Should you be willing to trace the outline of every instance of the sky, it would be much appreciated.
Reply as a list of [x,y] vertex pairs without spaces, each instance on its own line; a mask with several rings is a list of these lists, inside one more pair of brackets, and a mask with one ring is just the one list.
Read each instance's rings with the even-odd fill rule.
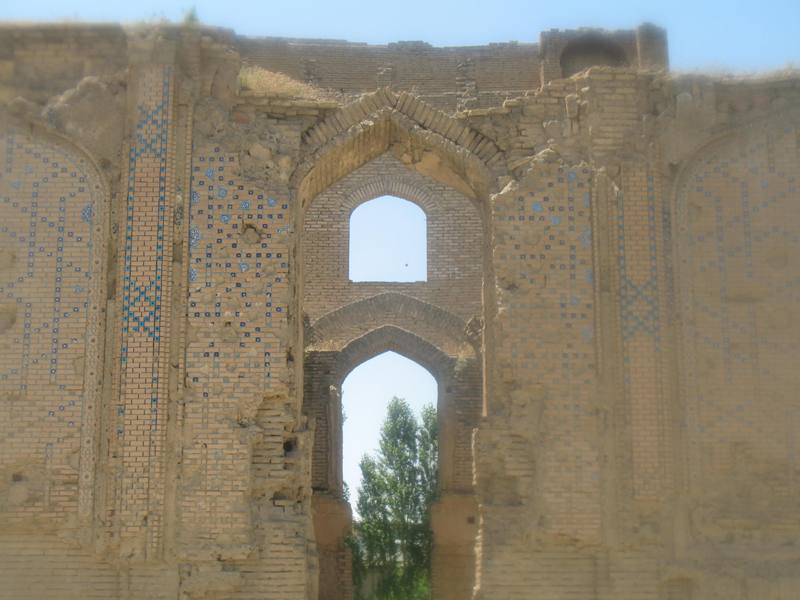
[[[342,400],[345,417],[343,428],[343,479],[348,484],[354,509],[361,477],[359,463],[364,453],[374,453],[378,447],[380,428],[389,400],[394,396],[406,399],[418,418],[425,404],[437,404],[437,384],[432,375],[416,363],[393,352],[387,352],[361,364],[345,380],[342,387]],[[349,272],[351,281],[386,281],[405,282],[426,280],[426,215],[417,205],[397,197],[383,196],[359,205],[352,213],[350,223]]]
[[[673,71],[750,72],[800,66],[800,0],[489,0],[405,0],[401,1],[311,0],[296,2],[232,0],[169,2],[163,0],[91,1],[0,0],[0,21],[30,21],[139,22],[165,19],[180,22],[192,6],[203,24],[230,28],[243,35],[340,39],[376,44],[420,39],[435,46],[474,45],[511,41],[536,42],[542,30],[583,27],[632,28],[647,20],[667,29]],[[398,355],[389,352],[361,365],[346,379],[343,387],[345,458],[344,473],[355,498],[359,477],[358,462],[363,453],[375,450],[387,402],[395,395],[406,398],[418,412],[422,405],[436,400],[436,382],[426,370]],[[353,213],[354,224],[364,221],[373,234],[354,241],[352,280],[389,279],[407,281],[425,279],[424,216],[416,206],[405,203],[388,206],[379,202],[362,206]],[[390,259],[386,252],[403,247],[405,252]],[[393,267],[382,275],[375,268]]]
[[351,503],[354,509],[361,477],[359,466],[360,459],[366,453],[373,453],[377,449],[380,436],[380,427],[385,417],[388,404],[393,395],[407,400],[418,419],[423,407],[428,404],[437,405],[437,382],[431,374],[416,363],[394,352],[386,352],[358,366],[345,380],[342,387],[342,399],[344,416],[343,433],[343,478],[351,490]]
[[350,223],[349,276],[351,281],[383,281],[410,282],[427,280],[426,240],[426,214],[415,204],[397,197],[384,196],[360,205],[352,213]]
[[390,1],[338,0],[306,0],[299,2],[227,0],[223,1],[191,0],[172,2],[157,0],[117,1],[78,0],[62,1],[33,0],[0,2],[0,20],[44,20],[115,21],[132,22],[164,18],[178,22],[192,6],[203,23],[230,28],[243,35],[328,38],[380,44],[404,40],[422,40],[437,46],[483,44],[508,41],[535,42],[542,30],[586,26],[612,28],[632,28],[644,21],[654,22],[668,30],[672,69],[680,70],[724,70],[747,71],[782,68],[791,63],[800,66],[800,0],[417,0]]

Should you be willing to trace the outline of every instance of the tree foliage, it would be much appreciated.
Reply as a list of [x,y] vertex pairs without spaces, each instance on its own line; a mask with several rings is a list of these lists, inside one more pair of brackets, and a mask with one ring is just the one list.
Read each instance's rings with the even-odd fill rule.
[[[350,543],[353,555],[353,572],[357,600],[424,600],[430,597],[430,572],[432,541],[430,522],[430,507],[437,493],[438,433],[436,410],[430,405],[425,407],[418,422],[406,401],[395,397],[390,402],[386,418],[382,426],[379,448],[375,456],[364,455],[361,461],[362,484],[357,501],[358,516]],[[370,586],[363,585],[367,578],[371,579]]]

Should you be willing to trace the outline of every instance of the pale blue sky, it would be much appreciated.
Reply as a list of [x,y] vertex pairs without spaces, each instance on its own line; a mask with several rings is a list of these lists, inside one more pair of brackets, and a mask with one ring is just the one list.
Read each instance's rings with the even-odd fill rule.
[[[425,404],[437,404],[437,383],[428,371],[412,361],[393,352],[386,352],[364,363],[353,371],[344,381],[342,392],[343,409],[346,416],[343,428],[343,476],[351,491],[352,504],[355,510],[356,491],[360,484],[359,462],[364,453],[377,450],[381,425],[389,400],[394,396],[406,399],[418,417]],[[382,196],[360,205],[352,212],[350,223],[349,274],[352,281],[393,281],[402,282],[426,280],[426,215],[416,204],[396,197]]]
[[162,17],[179,21],[188,7],[195,6],[201,20],[206,23],[231,28],[245,35],[333,38],[372,43],[384,43],[402,40],[424,40],[436,46],[474,44],[508,41],[537,41],[541,30],[587,26],[630,29],[646,19],[668,29],[672,67],[681,70],[702,68],[747,70],[780,68],[791,62],[800,63],[800,1],[796,0],[606,0],[405,0],[401,2],[350,0],[306,0],[302,2],[225,0],[221,1],[193,0],[170,2],[153,0],[119,1],[76,0],[64,1],[29,0],[12,2],[7,0],[0,7],[0,18],[4,20],[35,19],[41,20],[72,19],[87,21],[135,21]]
[[[401,2],[348,0],[306,0],[302,2],[225,0],[172,2],[141,0],[135,2],[75,0],[67,1],[26,0],[13,2],[7,0],[0,5],[0,20],[140,21],[164,18],[178,22],[192,5],[203,23],[230,28],[242,35],[329,38],[380,44],[403,40],[422,40],[437,46],[483,44],[508,41],[537,42],[541,30],[579,27],[632,28],[646,20],[667,28],[673,70],[754,71],[782,68],[792,64],[800,68],[800,0],[725,1],[721,0],[407,0]],[[343,400],[347,416],[345,427],[345,479],[355,491],[360,455],[377,446],[378,432],[388,401],[394,395],[404,397],[418,410],[425,402],[436,402],[436,383],[427,371],[395,354],[384,354],[362,365],[345,380]],[[357,254],[366,259],[365,269],[380,263],[391,264],[369,245],[393,239],[405,224],[413,225],[419,214],[401,212],[391,212],[389,232],[374,235]],[[408,274],[421,265],[425,256],[406,254],[392,263],[406,279],[418,278]],[[376,232],[381,220],[374,214],[365,216]],[[370,274],[354,279],[373,279]]]
[[384,196],[360,205],[352,213],[350,223],[349,276],[352,281],[388,281],[403,282],[426,281],[426,215],[416,204],[394,197]]
[[431,374],[416,363],[394,352],[386,352],[364,363],[352,371],[343,384],[342,399],[345,416],[343,428],[344,447],[343,452],[343,477],[351,489],[351,501],[355,509],[356,491],[360,481],[360,470],[358,465],[363,454],[377,449],[380,435],[380,425],[385,417],[388,403],[394,395],[407,400],[418,417],[423,406],[430,404],[437,405],[437,383]]

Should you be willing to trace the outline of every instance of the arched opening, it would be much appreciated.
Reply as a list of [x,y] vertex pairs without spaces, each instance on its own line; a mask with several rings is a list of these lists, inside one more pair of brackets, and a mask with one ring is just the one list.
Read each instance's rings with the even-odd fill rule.
[[[353,436],[366,436],[366,429],[378,429],[384,415],[372,405],[341,409],[348,375],[378,356],[377,367],[397,353],[397,362],[407,364],[411,361],[428,373],[421,376],[430,391],[431,378],[435,379],[438,439],[437,497],[430,510],[430,526],[434,536],[431,557],[431,596],[436,600],[455,600],[468,597],[473,583],[475,537],[477,533],[477,507],[474,502],[472,466],[471,433],[478,423],[481,412],[481,373],[479,357],[466,340],[452,340],[444,319],[434,319],[424,313],[422,303],[416,303],[416,321],[406,323],[425,334],[425,338],[394,325],[380,326],[357,338],[341,339],[352,327],[348,322],[354,315],[338,312],[320,322],[321,330],[309,330],[310,343],[305,352],[304,412],[314,424],[314,444],[312,452],[312,475],[315,536],[319,555],[319,600],[349,600],[352,596],[351,548],[346,541],[352,530],[351,506],[345,499],[344,483],[349,476],[342,472],[349,467],[343,461],[343,449],[351,435],[343,431],[343,421],[353,426]],[[396,294],[384,301],[369,301],[358,314],[372,314],[376,322],[403,320],[404,305],[411,300]],[[408,379],[408,375],[379,369],[379,377],[387,380]],[[363,410],[373,411],[370,428],[354,418]],[[350,483],[350,501],[357,501],[357,487]],[[410,394],[401,389],[392,395]]]
[[410,282],[427,281],[427,226],[425,213],[415,204],[401,198],[387,195],[379,197],[359,205],[351,214],[349,232],[349,280],[356,282]]
[[352,556],[354,597],[379,598],[378,590],[388,587],[408,598],[429,598],[433,535],[431,527],[432,502],[438,497],[438,436],[437,411],[438,383],[432,374],[418,363],[392,351],[387,351],[363,362],[350,372],[342,383],[342,417],[343,473],[345,500],[349,500],[353,516],[352,532],[349,541]]
[[406,400],[418,419],[426,405],[437,406],[438,384],[433,375],[418,363],[392,351],[387,351],[364,362],[351,371],[342,383],[342,397],[343,481],[348,489],[353,509],[357,510],[355,503],[361,478],[359,463],[364,454],[374,454],[379,448],[381,422],[386,415],[389,402],[394,396]]
[[[437,381],[439,440],[439,496],[430,513],[433,535],[431,596],[435,600],[457,600],[470,597],[473,588],[478,515],[473,486],[472,436],[482,413],[483,372],[479,347],[466,324],[482,314],[483,251],[485,204],[502,154],[490,140],[441,114],[436,118],[449,125],[439,133],[418,121],[402,112],[402,98],[382,92],[365,111],[375,116],[368,127],[347,128],[347,111],[304,136],[308,158],[295,172],[299,223],[304,233],[298,250],[303,264],[302,307],[304,349],[303,366],[303,411],[313,432],[311,475],[313,523],[318,565],[318,600],[350,600],[352,596],[351,558],[345,541],[351,530],[352,513],[344,498],[342,450],[342,383],[353,368],[387,351],[394,351],[422,365]],[[418,205],[425,216],[425,276],[392,282],[371,275],[360,281],[350,273],[350,218],[357,206],[387,194]],[[422,161],[410,163],[406,158],[420,152]],[[432,117],[436,112],[413,100]]]
[[588,34],[577,38],[568,43],[561,55],[560,61],[563,77],[569,77],[590,67],[597,66],[605,66],[620,67],[628,65],[628,60],[622,47],[612,40],[599,34]]

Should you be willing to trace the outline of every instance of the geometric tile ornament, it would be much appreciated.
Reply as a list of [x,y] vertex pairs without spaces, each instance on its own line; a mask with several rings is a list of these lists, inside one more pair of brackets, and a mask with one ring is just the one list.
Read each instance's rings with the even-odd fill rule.
[[[237,154],[216,146],[201,145],[193,150],[189,222],[189,298],[187,321],[191,333],[186,346],[187,400],[184,418],[185,427],[193,432],[192,443],[183,448],[182,471],[192,476],[180,493],[180,515],[204,539],[220,539],[221,535],[234,544],[248,544],[254,532],[245,512],[232,509],[248,502],[245,483],[251,476],[251,452],[245,439],[231,435],[231,428],[240,429],[237,420],[263,403],[264,397],[285,398],[288,392],[286,388],[286,349],[283,335],[287,328],[289,249],[291,210],[278,193],[268,193],[241,177]],[[278,423],[285,400],[279,400],[273,419]],[[223,449],[218,442],[221,438],[230,440]]]
[[[0,134],[0,442],[4,447],[0,467],[15,469],[15,456],[35,457],[34,465],[26,458],[26,477],[46,473],[51,480],[41,494],[27,499],[25,512],[58,519],[78,508],[82,519],[91,513],[94,452],[93,441],[99,377],[98,332],[101,328],[101,304],[105,296],[103,263],[106,240],[106,208],[103,188],[92,164],[77,150],[58,139],[12,129]],[[79,456],[79,467],[72,458]]]
[[669,220],[661,206],[662,201],[657,191],[661,186],[649,166],[643,163],[627,165],[621,174],[621,191],[612,192],[610,206],[615,229],[611,241],[616,250],[617,269],[614,276],[618,283],[618,291],[625,394],[625,410],[630,411],[631,429],[630,451],[634,500],[652,506],[659,501],[670,477],[669,456],[663,451],[666,420],[665,405],[669,394],[667,379],[664,375],[666,366],[662,335],[668,315],[662,308],[666,300],[669,263],[666,259]]
[[124,552],[128,551],[127,543],[137,554],[152,555],[160,548],[164,494],[164,450],[166,431],[169,344],[168,321],[170,310],[172,256],[172,195],[174,191],[174,163],[171,137],[173,104],[172,68],[167,65],[149,65],[139,69],[136,93],[136,120],[133,141],[129,150],[129,165],[124,223],[124,247],[120,280],[121,312],[119,367],[119,403],[117,407],[116,441],[121,453],[121,479],[118,506]]
[[[764,470],[772,459],[796,463],[800,440],[800,408],[796,396],[800,385],[800,312],[800,130],[785,123],[750,131],[706,150],[687,172],[678,199],[682,229],[679,245],[684,341],[682,351],[690,450],[690,472],[693,485],[706,490],[720,473],[748,468],[748,461]],[[797,494],[790,472],[776,475],[769,491],[773,510]]]

